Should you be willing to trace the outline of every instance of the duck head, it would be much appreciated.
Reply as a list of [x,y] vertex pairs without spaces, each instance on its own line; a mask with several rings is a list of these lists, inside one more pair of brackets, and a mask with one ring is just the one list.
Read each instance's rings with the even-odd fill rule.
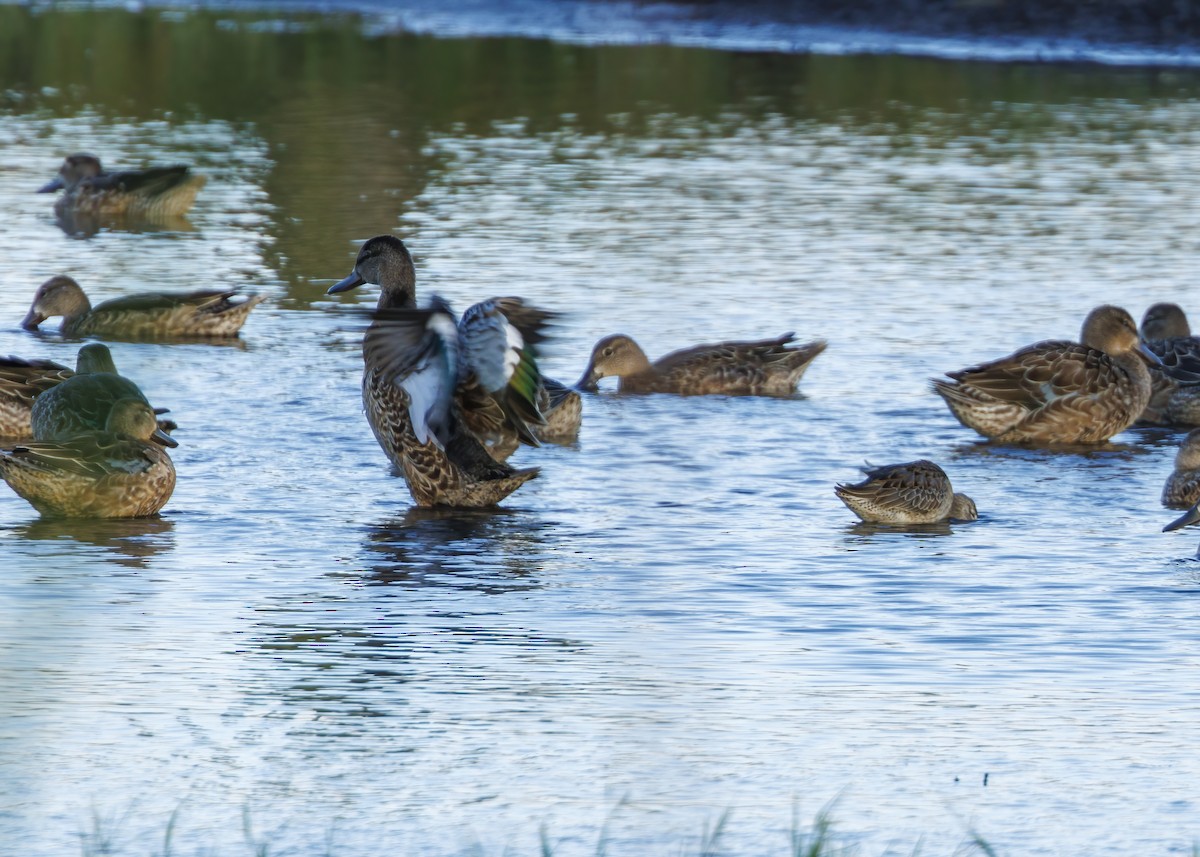
[[30,309],[21,324],[26,330],[35,330],[42,321],[55,316],[71,318],[84,314],[91,309],[90,302],[77,282],[70,277],[60,275],[51,278],[40,285],[36,292]]
[[77,354],[76,374],[88,374],[103,373],[118,374],[111,352],[104,344],[92,342],[82,346]]
[[1170,338],[1191,336],[1190,327],[1186,316],[1183,310],[1179,305],[1172,303],[1157,303],[1148,308],[1141,323],[1141,336],[1146,340],[1160,340]]
[[1120,355],[1131,352],[1136,354],[1149,365],[1160,366],[1162,361],[1142,342],[1132,316],[1124,309],[1111,305],[1103,305],[1091,311],[1084,321],[1081,333],[1081,342],[1085,345],[1112,355]]
[[92,155],[84,153],[79,153],[67,157],[60,168],[57,177],[39,189],[37,193],[49,193],[61,189],[71,190],[82,181],[99,175],[102,171],[99,159]]
[[353,270],[349,275],[328,289],[327,294],[342,293],[365,283],[377,284],[382,288],[378,305],[380,309],[412,306],[415,299],[415,271],[411,255],[401,240],[391,235],[381,235],[370,239],[360,247]]
[[113,405],[106,422],[106,430],[114,434],[129,436],[138,440],[151,441],[163,446],[173,448],[178,446],[178,442],[160,428],[154,411],[144,402],[128,397],[119,400]]
[[615,334],[599,340],[594,347],[588,364],[577,386],[580,390],[597,391],[599,380],[605,377],[620,377],[636,374],[651,368],[650,362],[643,351],[631,337],[623,334]]

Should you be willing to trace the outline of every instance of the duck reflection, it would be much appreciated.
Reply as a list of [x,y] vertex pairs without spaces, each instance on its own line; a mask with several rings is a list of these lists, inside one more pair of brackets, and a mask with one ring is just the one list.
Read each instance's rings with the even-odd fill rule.
[[495,594],[538,586],[537,575],[545,559],[545,538],[550,526],[531,513],[509,508],[473,509],[428,508],[414,507],[398,518],[388,519],[369,528],[363,545],[370,583],[381,585],[446,586],[472,591]]
[[104,216],[88,213],[69,210],[55,215],[55,223],[69,237],[80,239],[89,239],[104,231],[115,231],[139,234],[146,233],[175,232],[193,232],[197,229],[185,215],[175,215],[152,218],[117,215]]
[[850,525],[845,528],[846,535],[854,537],[854,542],[858,543],[867,542],[878,536],[894,536],[898,535],[913,538],[932,538],[953,535],[957,526],[969,526],[965,524],[955,524],[945,521],[928,524],[893,525],[860,521]]
[[439,716],[425,708],[429,692],[464,693],[464,689],[478,688],[481,699],[498,692],[534,693],[522,664],[528,659],[573,657],[586,648],[580,641],[538,631],[507,618],[508,603],[491,596],[535,587],[546,557],[548,525],[529,512],[510,509],[464,510],[418,508],[368,527],[363,548],[369,564],[358,574],[334,573],[349,585],[341,596],[311,602],[292,598],[265,607],[252,633],[250,649],[265,656],[264,666],[246,692],[252,698],[268,697],[313,715],[305,727],[314,736],[339,740],[377,739],[375,719],[407,712],[402,728],[412,729]]
[[145,569],[151,560],[174,549],[174,523],[168,519],[157,517],[140,518],[75,519],[65,518],[39,518],[27,524],[13,528],[12,532],[16,537],[36,541],[55,541],[70,540],[82,545],[95,547],[116,565],[134,569]]

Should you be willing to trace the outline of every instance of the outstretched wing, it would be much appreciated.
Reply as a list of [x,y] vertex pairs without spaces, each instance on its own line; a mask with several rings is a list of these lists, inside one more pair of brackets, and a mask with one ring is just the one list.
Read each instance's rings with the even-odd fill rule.
[[539,445],[528,425],[545,425],[545,419],[537,404],[541,378],[536,359],[536,345],[545,339],[544,331],[553,314],[529,305],[517,297],[491,298],[473,305],[464,314],[458,325],[463,360],[459,393],[465,417],[476,427],[498,432],[508,428],[529,445]]
[[443,301],[435,297],[427,309],[406,308],[377,310],[373,315],[373,320],[364,337],[363,352],[366,364],[375,368],[377,385],[398,389],[407,404],[412,431],[418,442],[424,444],[432,437],[442,447],[450,437],[452,397],[458,374],[458,352],[457,331],[453,315]]

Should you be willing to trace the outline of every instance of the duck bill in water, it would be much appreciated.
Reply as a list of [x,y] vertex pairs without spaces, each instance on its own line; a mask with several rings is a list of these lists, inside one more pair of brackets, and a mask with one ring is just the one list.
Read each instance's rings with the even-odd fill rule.
[[1176,530],[1186,526],[1194,524],[1200,521],[1200,503],[1194,505],[1183,515],[1163,528],[1163,532],[1167,532]]
[[598,382],[602,376],[596,372],[593,361],[589,363],[579,381],[575,384],[575,388],[581,391],[593,393],[598,392],[599,388]]
[[65,185],[61,177],[59,177],[52,180],[37,190],[37,193],[50,193],[64,188]]
[[327,290],[327,294],[333,294],[347,291],[358,286],[365,284],[366,280],[355,270],[348,276],[332,286]]
[[21,327],[27,330],[36,330],[41,322],[46,320],[47,316],[42,314],[31,308],[21,323]]

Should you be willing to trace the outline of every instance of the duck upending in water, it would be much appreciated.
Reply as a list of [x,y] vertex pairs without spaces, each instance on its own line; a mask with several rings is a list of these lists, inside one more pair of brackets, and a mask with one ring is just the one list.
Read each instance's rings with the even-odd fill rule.
[[160,445],[149,440],[157,430],[155,414],[144,402],[132,398],[120,400],[113,406],[103,431],[90,431],[58,441],[30,442],[0,453],[0,474],[14,491],[44,515],[62,517],[140,517],[156,514],[169,499],[175,486],[176,474],[170,458]]
[[1125,310],[1107,304],[1093,310],[1084,321],[1080,344],[1067,341],[1044,341],[1022,349],[1005,358],[947,374],[952,380],[932,379],[932,388],[943,398],[956,418],[964,425],[998,442],[1042,444],[1102,443],[1132,425],[1141,415],[1150,397],[1150,376],[1146,365],[1158,359],[1140,343],[1134,321]]
[[1157,303],[1145,312],[1141,326],[1141,335],[1147,348],[1159,358],[1161,366],[1150,366],[1151,384],[1150,399],[1141,417],[1141,422],[1158,425],[1200,426],[1200,337],[1191,336],[1189,322],[1182,308],[1172,303]]
[[[75,374],[36,397],[31,409],[32,436],[39,441],[61,440],[83,433],[105,431],[111,414],[118,402],[131,398],[151,407],[140,389],[133,381],[118,374],[109,349],[101,343],[89,343],[79,350]],[[174,447],[179,444],[159,427],[149,437],[165,446]]]
[[192,174],[187,166],[182,165],[108,173],[103,171],[99,159],[90,154],[80,153],[66,158],[60,168],[57,177],[39,189],[38,193],[51,193],[61,189],[65,192],[55,201],[55,212],[61,217],[74,214],[90,217],[117,217],[122,216],[156,219],[182,215],[190,209],[199,191],[207,181],[205,176]]
[[596,343],[587,367],[577,386],[582,389],[595,390],[600,379],[614,376],[619,378],[618,391],[622,393],[671,393],[683,395],[744,395],[789,396],[795,394],[798,382],[813,359],[826,349],[826,343],[820,340],[793,347],[794,335],[789,333],[777,338],[754,341],[735,341],[700,345],[670,353],[652,363],[632,338],[622,334],[607,336]]
[[867,480],[853,485],[837,484],[834,491],[848,508],[864,521],[887,524],[928,524],[950,520],[975,521],[979,517],[973,499],[964,494],[954,493],[949,477],[937,464],[927,460],[918,460],[909,463],[862,468]]
[[49,279],[36,290],[31,307],[21,326],[31,331],[48,318],[62,316],[61,334],[71,337],[93,336],[147,340],[178,338],[224,338],[237,336],[249,313],[264,297],[251,294],[239,303],[231,300],[240,293],[235,290],[201,290],[178,294],[146,292],[108,300],[93,307],[78,283],[70,277],[59,275]]
[[411,257],[400,239],[388,235],[372,238],[361,247],[352,273],[328,290],[335,294],[369,282],[381,286],[378,308],[363,339],[364,371],[362,389],[364,407],[375,437],[393,464],[403,472],[414,500],[419,506],[492,506],[539,473],[537,468],[517,470],[490,455],[480,437],[512,435],[536,446],[532,428],[546,423],[536,403],[541,382],[533,349],[550,315],[515,298],[496,298],[471,306],[458,321],[443,300],[435,298],[427,309],[418,309],[414,303],[415,277]]

